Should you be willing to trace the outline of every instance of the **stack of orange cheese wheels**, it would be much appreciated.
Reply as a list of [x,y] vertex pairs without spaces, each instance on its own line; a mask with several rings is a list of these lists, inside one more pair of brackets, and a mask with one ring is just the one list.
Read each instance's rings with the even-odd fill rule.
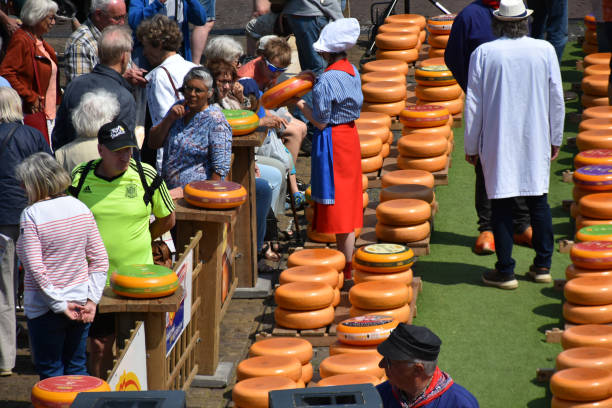
[[375,280],[356,284],[349,290],[349,299],[351,306],[349,313],[351,317],[361,316],[371,314],[382,315],[386,315],[403,322],[408,322],[410,315],[410,303],[413,295],[411,286],[400,284],[390,281]]
[[[583,91],[581,98],[581,103],[583,107],[587,108],[595,106],[605,106],[609,105],[607,95],[607,86],[608,78],[606,75],[606,65],[609,70],[610,57],[611,53],[599,53],[595,52],[585,56],[584,61],[584,66],[585,72],[581,86]],[[603,91],[604,85],[606,89],[605,94]]]
[[263,355],[248,358],[241,361],[238,365],[236,371],[237,381],[241,381],[250,378],[268,376],[280,376],[288,378],[294,381],[300,388],[305,386],[302,380],[302,364],[296,357],[287,355]]
[[584,16],[585,33],[584,38],[582,45],[582,49],[585,54],[597,53],[599,49],[598,46],[597,34],[596,25],[596,21],[595,17],[591,14]]
[[[383,159],[389,156],[390,151],[390,147],[393,141],[393,134],[390,129],[391,125],[391,117],[385,113],[371,112],[361,112],[360,116],[355,122],[360,139],[362,160],[378,156]],[[369,173],[366,170],[376,169],[376,172],[380,167],[376,168],[379,163],[382,167],[382,160],[372,159],[362,163],[362,173]],[[374,152],[378,150],[378,143],[375,139],[376,136],[380,141],[380,150],[375,156]],[[381,133],[372,134],[373,129],[379,129]],[[382,72],[373,72],[370,74],[386,74]]]
[[430,58],[440,57],[444,57],[444,53],[449,37],[453,22],[456,16],[457,15],[452,14],[440,15],[432,17],[427,20],[428,42],[430,46],[429,55]]
[[[420,49],[421,44],[425,43],[426,37],[426,19],[424,16],[417,14],[399,14],[395,15],[391,15],[385,18],[383,27],[385,25],[393,24],[404,25],[416,25],[419,29],[419,43],[418,48]],[[379,32],[385,32],[384,29],[379,29]]]
[[420,33],[408,32],[387,31],[385,32],[378,32],[375,38],[375,43],[377,47],[376,58],[378,60],[390,59],[403,61],[407,63],[414,63],[418,58],[419,49],[417,48],[419,45],[419,37]]
[[607,407],[612,405],[612,372],[602,368],[586,367],[575,367],[561,370],[554,373],[550,380],[550,389],[553,396],[551,404],[552,408],[571,407]]
[[288,356],[297,358],[300,362],[302,366],[301,373],[302,373],[301,380],[304,384],[308,384],[311,380],[313,375],[313,366],[311,362],[313,355],[313,348],[310,342],[302,338],[294,337],[271,337],[256,342],[251,345],[249,352],[249,357],[264,356]]
[[[363,75],[367,78],[370,73],[378,80],[367,81],[363,83],[362,90],[364,93],[364,102],[362,106],[362,112],[372,112],[381,113],[391,116],[397,116],[405,106],[406,90],[406,83],[405,78],[408,73],[408,65],[406,61],[395,59],[379,59],[365,63],[362,68]],[[404,80],[398,79],[392,79],[400,76],[404,76]],[[382,33],[385,35],[393,33]],[[381,75],[386,74],[386,78]],[[381,83],[386,81],[386,85]]]
[[278,305],[275,310],[275,321],[279,326],[291,329],[314,329],[324,327],[332,323],[334,318],[334,307],[333,305],[335,297],[334,289],[329,284],[321,282],[301,282],[297,281],[280,285],[275,292],[275,300]]
[[579,367],[583,367],[587,368],[591,367],[602,368],[612,372],[612,349],[602,347],[588,346],[584,346],[582,347],[577,347],[562,351],[556,358],[556,370],[558,371],[569,368]]
[[110,392],[111,388],[107,382],[101,379],[92,376],[82,375],[63,375],[44,379],[38,382],[32,387],[31,394],[31,399],[32,403],[35,408],[44,408],[67,407],[71,406],[78,393],[83,392]]
[[335,307],[339,304],[340,299],[338,271],[327,265],[303,265],[286,269],[279,275],[279,282],[281,285],[294,282],[316,282],[325,283],[331,286],[334,291],[334,295],[333,306]]
[[378,239],[384,242],[405,243],[417,242],[427,238],[430,234],[431,204],[423,200],[413,199],[395,199],[383,202],[378,205],[376,209],[377,224],[376,225],[376,235]]
[[388,243],[382,243],[380,244],[372,244],[360,247],[355,251],[352,262],[354,270],[354,280],[356,284],[368,282],[381,281],[399,283],[411,286],[413,277],[411,267],[414,263],[416,259],[413,250],[403,245]]
[[232,391],[232,399],[235,408],[268,408],[269,404],[269,392],[275,390],[293,389],[298,388],[298,384],[294,381],[284,376],[262,376],[245,379],[236,383]]
[[338,272],[338,288],[342,289],[344,281],[344,277],[343,272],[346,262],[344,254],[340,251],[329,248],[315,248],[311,249],[304,249],[293,252],[287,259],[287,266],[290,268],[298,266],[320,265],[332,267],[334,269]]
[[416,47],[419,52],[421,48],[426,35],[425,31],[421,29],[419,25],[412,23],[386,23],[381,25],[378,29],[377,33],[394,33],[415,34],[418,38]]
[[[582,121],[586,122],[586,126],[582,126],[586,129],[579,132],[576,139],[576,143],[579,151],[598,149],[612,149],[612,130],[608,129],[594,128],[595,123],[586,121],[594,119],[603,119],[612,120],[612,106],[592,106],[582,111]],[[601,74],[609,76],[610,73],[609,66],[606,66],[607,72]]]
[[462,112],[464,95],[461,87],[457,84],[456,80],[446,65],[430,65],[418,67],[415,71],[415,80],[417,83],[415,90],[417,101],[417,105],[438,105],[447,108],[450,114],[454,115]]

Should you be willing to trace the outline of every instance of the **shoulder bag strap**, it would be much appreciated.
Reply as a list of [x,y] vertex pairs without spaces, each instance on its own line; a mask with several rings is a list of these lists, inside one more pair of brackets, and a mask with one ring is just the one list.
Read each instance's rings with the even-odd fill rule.
[[8,133],[8,134],[4,139],[2,142],[2,144],[0,147],[0,152],[4,151],[4,149],[6,146],[8,142],[16,131],[19,126],[17,123]]
[[93,164],[95,160],[88,161],[84,168],[80,175],[79,181],[76,187],[72,186],[68,187],[68,191],[73,197],[78,198],[78,194],[79,195],[84,183],[87,176],[93,166]]
[[170,74],[166,67],[162,66],[159,67],[165,71],[167,75],[176,97],[177,101],[180,100],[179,92],[178,91]]

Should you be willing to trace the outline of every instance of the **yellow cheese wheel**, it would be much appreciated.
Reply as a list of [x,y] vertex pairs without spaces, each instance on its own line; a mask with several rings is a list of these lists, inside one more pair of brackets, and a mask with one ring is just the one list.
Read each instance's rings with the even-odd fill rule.
[[432,101],[439,101],[452,100],[461,97],[463,91],[457,83],[452,85],[442,86],[427,86],[417,85],[415,89],[415,93],[417,98],[421,100]]
[[352,306],[349,310],[349,315],[352,317],[375,314],[378,315],[385,315],[390,316],[397,320],[401,322],[407,323],[410,318],[410,307],[408,303],[398,308],[385,310],[370,310],[362,309]]
[[257,408],[268,408],[269,402],[268,395],[269,391],[277,390],[292,389],[296,388],[296,383],[287,377],[277,376],[266,376],[262,377],[256,377],[237,382],[232,389],[232,399],[235,405],[240,407]]
[[579,125],[579,132],[590,130],[612,130],[612,118],[595,118],[591,119],[582,120]]
[[413,24],[418,26],[422,30],[424,30],[426,26],[426,20],[424,16],[417,14],[397,14],[395,15],[390,15],[384,19],[384,23],[387,24],[393,23],[404,24]]
[[378,366],[380,358],[372,354],[337,354],[326,358],[322,361],[319,367],[319,372],[322,379],[333,375],[357,373],[372,375],[380,379],[384,374],[384,370]]
[[385,188],[393,185],[406,184],[416,184],[423,185],[432,189],[434,185],[434,176],[430,172],[422,170],[397,170],[384,174],[381,180],[382,188]]
[[447,108],[450,114],[454,115],[462,112],[463,108],[464,101],[462,97],[456,99],[445,101],[434,101],[436,102],[428,101],[422,101],[417,98],[417,105],[434,105],[441,106]]
[[372,375],[367,374],[355,373],[349,373],[345,374],[333,375],[322,379],[317,383],[316,387],[336,386],[358,384],[371,384],[375,386],[381,382],[380,378]]
[[566,321],[577,324],[603,324],[612,323],[612,304],[592,306],[574,304],[566,301],[563,305],[563,316]]
[[377,223],[375,228],[376,236],[378,239],[384,242],[405,243],[409,243],[423,240],[430,235],[430,228],[429,221],[421,224],[408,226],[395,226]]
[[606,270],[596,270],[581,268],[574,265],[570,264],[565,271],[566,280],[570,280],[578,277],[589,276],[612,276],[612,269]]
[[328,265],[304,265],[286,269],[279,275],[279,283],[282,285],[293,282],[319,282],[327,284],[333,288],[334,288],[338,285],[337,278],[338,271],[330,266]]
[[399,72],[404,75],[408,75],[408,66],[405,62],[396,60],[390,60],[387,59],[383,60],[379,60],[371,61],[366,63],[362,66],[362,70],[364,73],[377,71],[390,72]]
[[[596,106],[598,107],[593,107],[583,110],[582,115],[582,120],[600,118],[608,119],[612,119],[612,106]],[[607,67],[608,71],[609,71],[609,67]]]
[[405,88],[406,83],[406,76],[399,72],[391,72],[375,71],[366,73],[361,76],[361,80],[362,84],[366,84],[372,82],[387,81],[389,82],[402,83]]
[[252,344],[249,350],[249,357],[276,355],[277,356],[289,356],[297,358],[302,365],[307,365],[313,357],[313,348],[310,342],[302,338],[294,337],[272,337],[255,342]]
[[431,204],[434,199],[433,189],[422,185],[414,184],[404,184],[400,185],[396,185],[383,188],[380,193],[379,198],[381,203],[390,200],[411,198],[425,201]]
[[[362,173],[371,173],[379,170],[383,165],[383,159],[382,154],[378,153],[376,156],[363,158],[361,160],[361,167]],[[381,148],[382,150],[382,145]]]
[[382,103],[378,103],[364,102],[362,106],[362,112],[373,112],[384,113],[390,116],[394,116],[399,115],[405,106],[405,100],[401,100],[396,102]]
[[380,203],[376,208],[376,216],[378,221],[384,224],[401,226],[421,224],[428,220],[431,216],[431,205],[425,201],[414,199],[396,199]]
[[355,120],[355,126],[359,127],[367,123],[378,125],[384,125],[388,130],[391,125],[391,118],[387,115],[382,113],[372,112],[361,112],[359,118]]
[[332,304],[334,297],[334,292],[331,285],[321,282],[307,282],[300,281],[296,282],[292,282],[280,285],[275,291],[275,300],[278,306],[286,309],[299,310],[317,310],[325,308]]
[[418,157],[432,157],[444,154],[448,148],[448,142],[446,138],[440,135],[432,134],[420,134],[414,135],[406,135],[401,137],[398,141],[398,150],[400,155]]
[[356,125],[359,136],[375,136],[380,139],[381,143],[385,143],[388,138],[389,127],[379,123],[360,123]]
[[445,168],[448,162],[448,157],[444,151],[441,155],[432,157],[416,157],[399,155],[397,159],[397,166],[401,169],[414,169],[423,170],[431,172],[439,171]]
[[367,189],[369,184],[368,177],[364,174],[362,174],[362,190],[364,193]]
[[312,363],[308,362],[302,366],[302,375],[301,380],[304,384],[308,384],[312,379],[314,373],[314,369]]
[[[612,193],[604,192],[598,192],[600,193],[589,194],[582,197],[578,203],[578,210],[580,214],[586,217],[608,220],[612,220]],[[612,166],[605,166],[610,168],[612,173]]]
[[565,350],[559,354],[556,359],[556,369],[561,370],[569,368],[581,367],[588,368],[601,368],[612,372],[612,349],[600,347],[578,347],[566,350]]
[[418,51],[416,48],[400,50],[387,50],[379,48],[376,52],[376,60],[382,60],[387,59],[403,61],[407,63],[412,63],[418,59]]
[[429,51],[428,52],[428,57],[430,58],[443,57],[445,52],[445,48],[440,48],[430,47]]
[[591,95],[589,94],[583,93],[581,97],[581,102],[582,106],[588,108],[588,107],[601,106],[607,106],[609,105],[609,101],[608,97],[604,96]]
[[261,104],[267,109],[276,109],[288,100],[294,97],[299,97],[311,91],[315,78],[313,74],[308,72],[303,72],[276,85],[265,92],[261,97]]
[[323,265],[330,266],[338,271],[343,271],[345,264],[345,257],[343,253],[337,250],[326,248],[315,248],[311,249],[305,249],[293,252],[287,259],[287,266],[291,267],[303,265]]
[[590,165],[612,165],[612,149],[590,149],[579,152],[574,158],[574,167],[578,168]]
[[239,136],[248,134],[256,130],[259,125],[259,119],[255,112],[248,110],[229,110],[223,109],[222,112],[229,124],[232,129],[232,135]]
[[[411,135],[419,135],[430,134],[444,137],[448,139],[452,136],[452,131],[450,125],[441,125],[443,126],[429,127],[425,127],[421,128],[415,127],[404,126],[402,130],[402,136]],[[449,119],[453,117],[449,115]],[[422,106],[427,106],[426,104]]]
[[598,45],[597,36],[597,32],[596,30],[592,30],[589,29],[585,30],[585,41],[590,44],[597,45]]
[[591,130],[589,131],[579,132],[576,139],[576,143],[579,150],[582,151],[592,149],[612,149],[612,131],[608,130]]
[[403,245],[383,243],[379,244],[372,244],[360,247],[355,251],[352,261],[355,268],[366,272],[379,273],[384,274],[403,271],[411,267],[416,260],[413,250]]
[[421,61],[419,61],[418,66],[420,67],[424,67],[434,65],[445,65],[445,62],[443,57],[437,57],[435,58],[428,58]]
[[406,106],[401,112],[399,117],[401,122],[406,126],[414,128],[427,128],[444,126],[447,122],[450,115],[447,109],[440,106],[428,105],[426,106]]
[[364,346],[352,345],[339,342],[341,341],[337,341],[329,345],[329,355],[360,353],[371,354],[375,355],[382,359],[382,355],[379,354],[377,350],[377,343],[369,346]]
[[368,102],[381,103],[403,101],[406,97],[406,86],[403,82],[381,81],[371,82],[362,85],[362,91],[364,100]]
[[612,373],[604,369],[598,368],[579,368],[570,368],[556,372],[550,379],[550,389],[553,395],[561,399],[573,401],[593,401],[605,399],[610,397],[610,389],[612,386]]
[[450,36],[447,34],[430,34],[429,39],[428,37],[428,42],[432,47],[439,48],[446,48],[448,41]]
[[383,144],[381,140],[378,136],[370,134],[365,133],[359,135],[361,156],[362,158],[366,158],[376,156],[381,153]]
[[447,86],[457,84],[456,80],[451,72],[446,65],[427,65],[415,69],[415,80],[419,86]]
[[267,376],[283,376],[291,379],[297,382],[302,376],[302,365],[299,360],[295,357],[284,355],[267,355],[248,358],[240,362],[237,367],[236,372],[237,380],[240,381],[249,378]]
[[[610,75],[610,69],[609,65],[590,65],[584,69],[583,75],[585,76],[596,75]],[[584,116],[584,111],[583,114]]]
[[570,257],[572,261],[576,266],[588,269],[600,270],[612,268],[612,242],[604,241],[589,241],[585,242],[580,242],[573,245],[570,251]]
[[334,319],[334,308],[330,305],[329,307],[318,310],[302,311],[285,309],[278,307],[275,309],[274,314],[276,324],[280,326],[292,329],[314,329],[324,327],[332,323]]
[[184,198],[189,204],[200,207],[212,209],[223,209],[239,207],[246,201],[248,195],[245,188],[239,184],[231,181],[219,180],[204,180],[200,181],[193,181],[184,186]]
[[426,27],[429,33],[434,34],[441,34],[446,35],[450,34],[453,22],[456,16],[455,14],[445,14],[428,18]]
[[579,213],[576,217],[575,226],[576,224],[576,230],[579,230],[585,227],[599,225],[612,225],[612,220],[597,219],[595,218],[586,217],[580,214]]
[[381,154],[383,158],[383,159],[389,156],[390,154],[390,145],[389,143],[385,143],[382,145]]
[[404,285],[398,285],[392,282],[380,281],[372,281],[354,285],[349,291],[349,300],[352,305],[358,308],[372,310],[383,310],[397,308],[411,301],[412,293],[411,287]]
[[607,399],[598,401],[580,402],[564,400],[553,396],[551,402],[551,408],[612,408],[612,397]]
[[391,332],[400,322],[388,316],[380,315],[371,315],[367,316],[359,316],[344,320],[337,325],[337,340],[344,344],[361,346],[376,345],[381,343],[388,338]]
[[575,278],[569,281],[564,285],[564,295],[566,300],[577,305],[590,305],[592,306],[607,305],[612,303],[612,277],[600,277],[587,276]]
[[418,40],[419,34],[415,33],[407,33],[389,32],[384,33],[378,33],[375,38],[375,42],[376,46],[380,49],[391,50],[405,50],[415,48],[417,44]]
[[594,225],[592,226],[588,226],[581,229],[576,233],[576,240],[584,242],[585,241],[612,241],[612,225]]
[[32,387],[31,394],[31,399],[32,403],[35,408],[56,408],[54,407],[69,408],[79,392],[104,392],[111,391],[110,385],[103,380],[95,377],[83,375],[63,375],[44,379],[38,382]]
[[608,65],[609,67],[610,61],[610,57],[612,54],[609,52],[605,52],[603,53],[595,53],[585,56],[584,61],[584,66],[587,67],[591,65]]
[[612,349],[612,326],[593,324],[589,324],[585,325],[580,325],[567,328],[562,333],[561,343],[564,350],[577,347],[590,346],[610,348]]
[[411,34],[420,35],[421,29],[418,25],[414,24],[406,23],[389,23],[380,25],[378,29],[378,33],[404,33]]
[[607,96],[609,75],[591,75],[583,77],[581,84],[581,88],[583,91],[585,93],[596,96]]

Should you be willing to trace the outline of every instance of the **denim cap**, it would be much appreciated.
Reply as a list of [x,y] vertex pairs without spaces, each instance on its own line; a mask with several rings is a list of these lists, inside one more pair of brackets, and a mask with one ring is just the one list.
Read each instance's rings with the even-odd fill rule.
[[360,26],[358,20],[354,18],[344,18],[329,23],[323,28],[317,41],[313,45],[314,50],[317,52],[339,53],[349,49],[355,45],[360,34]]
[[391,333],[388,338],[377,346],[378,352],[387,359],[399,361],[417,359],[425,361],[432,361],[436,360],[440,351],[441,339],[428,328],[421,326],[409,325],[401,322]]

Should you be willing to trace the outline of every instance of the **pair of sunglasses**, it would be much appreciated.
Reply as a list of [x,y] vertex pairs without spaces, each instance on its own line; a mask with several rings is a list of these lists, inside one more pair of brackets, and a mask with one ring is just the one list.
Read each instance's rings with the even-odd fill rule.
[[263,60],[266,62],[267,67],[270,71],[274,73],[279,72],[285,72],[287,69],[287,67],[283,68],[276,67],[276,66],[272,64],[266,59]]

